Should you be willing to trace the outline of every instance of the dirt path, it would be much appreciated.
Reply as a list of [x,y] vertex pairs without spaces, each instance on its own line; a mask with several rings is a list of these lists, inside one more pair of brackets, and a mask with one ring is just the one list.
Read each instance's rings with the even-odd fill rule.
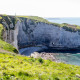
[[5,50],[0,48],[0,53],[9,53],[13,54],[15,53]]

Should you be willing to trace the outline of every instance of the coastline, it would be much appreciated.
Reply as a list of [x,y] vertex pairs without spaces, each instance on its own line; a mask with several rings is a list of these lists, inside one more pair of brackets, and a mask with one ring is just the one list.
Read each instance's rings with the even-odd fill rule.
[[60,55],[57,53],[48,53],[44,52],[38,53],[39,52],[35,52],[31,54],[30,57],[39,58],[41,58],[45,60],[49,60],[57,62],[62,62],[60,60],[56,58],[56,55]]

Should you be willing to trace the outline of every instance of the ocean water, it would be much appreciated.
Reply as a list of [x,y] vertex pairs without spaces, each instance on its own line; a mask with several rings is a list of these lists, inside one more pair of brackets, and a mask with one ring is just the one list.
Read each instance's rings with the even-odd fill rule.
[[59,24],[64,23],[72,24],[79,25],[80,27],[80,18],[46,18],[48,21],[56,23],[61,23]]
[[[73,52],[75,51],[72,52],[68,53],[70,52],[66,53],[57,53],[60,54],[55,57],[61,61],[62,62],[66,62],[64,63],[75,65],[79,65],[80,67],[80,51],[78,51],[75,53]],[[56,23],[61,23],[59,24],[64,23],[72,24],[79,25],[80,27],[80,18],[46,18],[48,21]]]
[[56,55],[56,58],[59,59],[60,62],[63,62],[69,64],[76,65],[80,66],[80,54],[67,53],[59,53],[59,55]]

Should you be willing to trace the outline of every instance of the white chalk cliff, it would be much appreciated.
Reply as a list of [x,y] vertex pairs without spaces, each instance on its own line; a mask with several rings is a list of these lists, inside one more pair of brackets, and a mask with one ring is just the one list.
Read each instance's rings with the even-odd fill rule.
[[19,19],[15,24],[14,26],[13,20],[9,25],[6,21],[2,21],[2,23],[6,29],[3,34],[3,39],[7,42],[13,45],[17,48],[21,48],[29,46],[40,46],[38,45],[43,46],[44,44],[44,46],[56,48],[56,47],[65,48],[75,48],[80,47],[80,35],[78,31],[74,32],[67,31],[61,27],[55,26],[54,25],[42,22],[34,22],[33,20],[29,19],[29,20],[26,18],[21,18],[21,22]]

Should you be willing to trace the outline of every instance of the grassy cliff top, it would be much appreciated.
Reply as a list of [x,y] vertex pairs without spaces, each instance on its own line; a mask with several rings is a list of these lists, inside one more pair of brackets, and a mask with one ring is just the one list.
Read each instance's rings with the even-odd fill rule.
[[36,22],[41,22],[53,25],[59,27],[61,27],[67,31],[74,32],[78,31],[79,33],[80,31],[80,26],[76,25],[72,25],[67,23],[62,23],[62,24],[50,22],[47,20],[43,18],[36,16],[17,16],[20,17],[27,18],[35,21]]
[[49,21],[43,18],[36,16],[16,16],[19,17],[27,18],[33,20],[37,22],[41,22],[48,23]]
[[0,80],[80,80],[80,66],[76,66],[68,64],[60,63],[53,62],[49,60],[44,60],[40,58],[36,59],[34,58],[30,58],[28,57],[15,54],[5,53],[0,53]]
[[[33,20],[31,21],[38,23],[38,22],[42,22],[48,24],[50,24],[57,27],[61,27],[67,31],[74,32],[78,31],[79,33],[80,31],[80,26],[76,25],[73,25],[66,23],[61,24],[57,23],[50,22],[47,20],[43,18],[36,16],[14,16],[4,15],[0,15],[0,24],[2,21],[6,21],[8,25],[13,22],[13,23],[15,27],[15,23],[19,20],[20,21],[22,21],[26,18],[29,20]],[[23,20],[22,20],[22,19],[23,19]]]

